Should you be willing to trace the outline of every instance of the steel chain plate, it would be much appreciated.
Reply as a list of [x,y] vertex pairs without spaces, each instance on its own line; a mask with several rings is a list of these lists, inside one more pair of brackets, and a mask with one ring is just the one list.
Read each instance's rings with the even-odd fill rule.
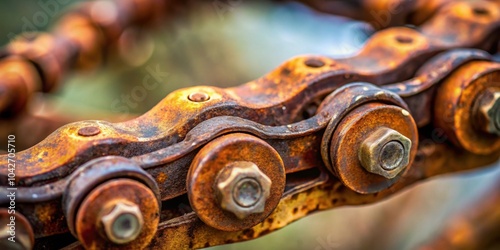
[[[498,160],[500,153],[500,64],[490,54],[497,53],[500,30],[500,2],[496,1],[415,1],[396,14],[392,22],[374,28],[413,23],[419,27],[389,27],[375,33],[355,57],[336,59],[320,56],[304,56],[291,59],[263,77],[233,88],[199,86],[174,91],[143,116],[126,122],[83,121],[63,126],[37,145],[17,154],[15,179],[17,208],[24,237],[21,248],[40,247],[55,236],[72,233],[85,248],[113,247],[120,248],[199,248],[257,238],[316,211],[340,206],[373,203],[393,194],[414,183],[436,175],[483,167]],[[102,57],[101,52],[128,26],[149,24],[191,2],[171,4],[150,0],[113,1],[121,21],[105,22],[91,13],[93,2],[65,15],[52,34],[42,34],[31,40],[17,40],[6,46],[6,53],[0,61],[0,78],[9,80],[6,89],[14,98],[0,101],[0,112],[5,117],[14,116],[23,110],[34,92],[54,90],[67,70],[94,68]],[[9,174],[8,155],[0,155],[0,220],[4,221],[9,201]],[[446,143],[429,140],[437,128],[450,139]],[[328,13],[335,9],[312,0],[306,2]],[[379,5],[360,10],[390,11],[389,6]],[[355,13],[346,7],[344,15],[357,17]]]

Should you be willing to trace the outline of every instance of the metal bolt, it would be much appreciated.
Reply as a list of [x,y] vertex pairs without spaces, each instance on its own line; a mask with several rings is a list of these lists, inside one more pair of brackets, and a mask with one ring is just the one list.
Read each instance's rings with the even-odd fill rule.
[[250,207],[256,204],[259,200],[262,195],[262,189],[259,183],[255,180],[251,178],[246,178],[239,180],[234,188],[233,193],[233,198],[235,202],[239,205],[243,207]]
[[232,213],[239,219],[243,219],[252,214],[257,213],[262,213],[265,207],[265,203],[270,194],[271,180],[254,163],[245,161],[239,161],[230,164],[220,171],[216,181],[217,196],[219,200],[221,208]]
[[476,120],[478,124],[479,128],[486,132],[491,134],[500,135],[500,89],[488,88],[480,94],[478,98],[475,112],[477,118]]
[[383,176],[388,179],[391,179],[397,176],[409,164],[411,144],[412,145],[411,140],[398,132],[392,129],[384,127],[381,127],[366,138],[361,145],[358,156],[362,166],[369,172]]
[[118,244],[125,244],[135,240],[140,233],[142,229],[143,225],[143,217],[141,212],[138,206],[134,204],[134,205],[127,204],[122,202],[118,202],[111,211],[106,215],[101,217],[101,221],[104,227],[104,230],[108,239],[112,242]]
[[189,93],[188,99],[194,102],[204,102],[209,100],[210,98],[211,97],[207,94],[203,92],[194,92],[190,94]]
[[403,159],[404,155],[404,146],[398,141],[390,141],[383,146],[379,156],[379,161],[382,168],[386,170],[393,170],[398,167]]

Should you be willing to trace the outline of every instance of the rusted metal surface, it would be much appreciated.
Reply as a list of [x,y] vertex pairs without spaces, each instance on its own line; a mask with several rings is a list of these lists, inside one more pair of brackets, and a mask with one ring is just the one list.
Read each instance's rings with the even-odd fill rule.
[[368,22],[376,29],[381,29],[393,26],[399,26],[407,24],[420,25],[434,14],[442,6],[453,1],[449,0],[418,0],[414,1],[396,0],[383,0],[379,1],[367,0],[339,1],[301,0],[303,2],[322,12],[345,16],[359,20],[363,20]]
[[[6,119],[0,119],[0,137],[6,138],[10,134],[23,134],[25,130],[30,132],[30,136],[16,138],[16,148],[19,150],[30,148],[44,139],[60,127],[73,122],[84,120],[89,118],[89,115],[77,114],[68,114],[57,109],[54,103],[45,98],[41,98],[31,101],[30,106],[32,112],[25,112]],[[105,119],[111,121],[120,121],[129,120],[134,118],[137,116],[129,115],[117,115],[113,113],[106,112],[98,113],[96,112],[92,114],[92,118],[97,119]],[[18,109],[10,109],[9,112],[13,111]]]
[[[285,187],[285,170],[280,155],[269,145],[263,141],[255,137],[248,135],[235,133],[223,136],[214,140],[205,146],[197,155],[191,165],[187,180],[187,186],[190,203],[197,214],[205,223],[215,228],[226,231],[239,231],[254,226],[264,219],[274,210],[282,195]],[[242,161],[254,163],[270,182],[270,188],[267,189],[268,194],[267,198],[261,197],[264,201],[265,206],[262,211],[248,211],[256,208],[246,208],[234,205],[232,212],[227,211],[229,207],[221,205],[220,199],[228,199],[223,197],[219,198],[215,195],[217,192],[217,182],[219,178],[227,179],[231,176],[220,176],[226,174],[224,168],[233,163]],[[259,185],[265,185],[262,180],[260,181],[254,177]],[[236,215],[234,209],[243,210],[239,213]],[[242,217],[242,214],[247,215]]]
[[[2,226],[0,235],[0,247],[7,249],[29,249],[33,248],[34,244],[34,237],[33,230],[31,226],[29,221],[21,214],[15,212],[15,209],[11,208],[0,208],[0,222]],[[15,197],[12,194],[11,197]]]
[[[146,247],[156,232],[159,219],[159,206],[156,201],[154,193],[146,186],[136,181],[124,179],[115,179],[104,183],[95,188],[85,199],[79,207],[75,222],[75,227],[76,235],[86,249],[118,248],[141,249]],[[114,207],[120,203],[130,204],[140,208],[140,213],[144,222],[139,231],[139,234],[133,239],[116,243],[116,237],[110,239],[107,231],[106,225],[100,221],[105,219],[104,215],[109,215]]]
[[[139,208],[137,204],[132,204],[119,200],[114,206],[110,212],[101,217],[100,222],[104,230],[106,238],[110,241],[117,244],[125,244],[130,242],[136,239],[140,234],[143,228],[144,224],[144,219],[142,213]],[[153,227],[151,228],[154,230],[157,228]],[[124,185],[121,182],[120,185]]]
[[470,62],[451,74],[452,75],[444,81],[436,95],[434,118],[437,127],[444,129],[452,141],[457,145],[477,154],[488,154],[500,150],[500,138],[492,135],[477,126],[480,121],[477,117],[477,109],[473,108],[477,102],[482,102],[484,98],[488,98],[482,94],[489,88],[496,88],[500,87],[500,64],[496,63],[480,62]]
[[261,171],[255,163],[246,161],[235,161],[224,168],[218,175],[215,184],[216,189],[215,192],[219,202],[219,206],[223,209],[232,213],[240,219],[243,219],[249,215],[256,213],[263,213],[265,210],[265,204],[270,195],[270,191],[272,183],[268,176]]
[[[469,10],[473,7],[460,3],[448,6],[442,15],[438,14],[429,21],[452,23],[458,28],[443,30],[440,25],[424,26],[423,32],[401,27],[384,30],[374,35],[358,55],[351,58],[335,60],[328,58],[315,58],[326,63],[323,67],[308,67],[303,63],[311,57],[299,57],[284,64],[269,74],[259,79],[235,88],[223,89],[212,87],[195,87],[174,92],[143,116],[131,121],[115,124],[100,122],[85,122],[72,124],[61,128],[41,143],[39,148],[50,149],[51,154],[45,155],[41,164],[35,156],[44,152],[22,152],[18,154],[20,166],[32,166],[26,174],[21,167],[17,175],[20,183],[31,185],[44,179],[63,177],[87,160],[93,157],[89,151],[113,155],[117,154],[127,157],[148,153],[180,141],[185,137],[187,132],[202,121],[213,117],[226,115],[237,116],[267,125],[283,125],[299,119],[305,105],[316,98],[325,94],[346,83],[356,81],[365,81],[381,85],[395,82],[411,77],[422,61],[443,50],[460,46],[471,46],[484,47],[488,45],[483,43],[500,25],[500,14],[493,11],[498,7],[492,3],[485,7],[491,8],[490,23],[467,16],[464,18],[450,11],[464,8]],[[82,137],[74,136],[74,131],[86,126],[95,126],[101,129],[102,133],[93,137]],[[206,93],[211,99],[204,102],[192,102],[186,97],[195,92]],[[410,43],[400,43],[398,39],[402,37],[411,39]],[[116,152],[117,145],[124,144],[125,149]],[[185,107],[182,109],[165,109],[165,107]],[[473,36],[462,36],[463,33],[473,33]],[[58,139],[57,145],[50,142]],[[79,161],[73,160],[77,154]],[[36,180],[29,176],[37,176]]]
[[0,104],[0,112],[3,117],[10,117],[16,115],[25,108],[26,104],[34,92],[41,89],[41,81],[35,67],[23,58],[16,56],[10,56],[1,59],[0,68],[3,92]]
[[[111,53],[106,53],[111,45],[116,42],[123,31],[130,27],[137,26],[155,26],[162,20],[180,13],[190,5],[192,1],[171,1],[167,2],[155,0],[125,0],[105,2],[95,1],[82,3],[77,7],[67,12],[53,28],[51,33],[39,33],[25,34],[16,39],[5,47],[2,53],[2,63],[9,61],[5,57],[15,57],[32,67],[36,67],[36,70],[22,70],[20,76],[27,79],[21,80],[1,78],[8,81],[2,83],[2,87],[7,91],[16,93],[16,109],[12,110],[10,106],[2,104],[8,101],[2,96],[0,103],[0,118],[6,117],[3,113],[13,111],[13,114],[18,114],[26,105],[33,93],[39,91],[48,92],[56,90],[61,83],[62,77],[72,70],[88,70],[97,67]],[[19,93],[20,88],[25,88]],[[1,71],[7,73],[6,69]]]
[[390,188],[374,194],[359,194],[347,188],[334,178],[329,177],[326,172],[295,187],[286,191],[276,209],[266,220],[252,228],[236,232],[223,232],[210,227],[202,223],[193,212],[160,224],[156,238],[151,242],[151,247],[157,249],[184,248],[200,248],[253,239],[267,234],[283,227],[292,222],[318,211],[348,205],[361,205],[373,203],[385,199],[420,180],[447,173],[472,169],[490,164],[498,160],[500,153],[487,156],[481,156],[453,149],[444,144],[436,143],[429,144],[419,147],[418,158],[403,179]]
[[396,176],[410,164],[410,151],[412,143],[410,139],[396,131],[385,127],[381,127],[374,132],[367,138],[363,141],[358,151],[358,157],[361,164],[368,171],[385,177],[389,179],[393,178]]
[[[367,171],[359,159],[359,151],[362,147],[362,143],[375,133],[378,129],[383,128],[394,129],[413,142],[408,148],[404,149],[409,165],[413,160],[418,146],[417,139],[417,130],[412,119],[407,111],[398,107],[391,106],[375,103],[369,103],[358,108],[352,111],[337,125],[336,130],[331,138],[330,155],[332,166],[340,179],[345,185],[358,192],[363,193],[372,193],[380,191],[387,188],[399,180],[397,174],[403,174],[406,166],[401,166],[398,173],[391,171],[387,172],[392,178]],[[376,156],[377,165],[381,165],[380,157]]]
[[[387,26],[395,25],[412,16],[424,22],[419,29],[404,27],[387,28],[373,35],[359,54],[351,58],[335,59],[322,56],[302,56],[291,59],[261,78],[233,88],[199,86],[174,91],[143,116],[125,122],[83,121],[63,126],[34,147],[17,154],[15,186],[19,212],[25,215],[39,240],[71,233],[80,241],[70,247],[101,248],[198,248],[256,238],[286,225],[315,211],[346,205],[357,205],[376,202],[416,182],[436,175],[478,168],[498,160],[500,151],[497,122],[500,116],[497,93],[500,86],[499,65],[488,52],[496,50],[500,25],[500,3],[492,1],[415,1]],[[17,98],[0,99],[0,108],[14,107],[17,115],[34,91],[49,91],[55,88],[66,70],[94,68],[102,59],[102,51],[130,25],[147,23],[164,15],[169,5],[161,1],[131,1],[105,2],[105,6],[119,15],[113,20],[99,12],[99,3],[89,3],[65,16],[53,34],[43,34],[32,40],[14,42],[7,47],[8,55],[0,63],[0,73],[9,72],[7,91]],[[0,206],[7,206],[9,169],[6,155],[0,155]],[[390,1],[356,1],[376,10],[387,10],[389,4],[406,2]],[[428,142],[436,129],[442,130],[452,143]]]
[[500,107],[499,109],[500,101],[500,88],[489,87],[483,91],[482,96],[478,96],[476,99],[475,110],[475,115],[477,120],[476,125],[477,127],[481,128],[484,132],[492,134],[500,135],[500,120],[498,120],[497,112],[500,112]]
[[[157,185],[150,175],[149,175],[133,162],[125,158],[111,156],[99,158],[89,162],[83,166],[68,179],[63,182],[56,183],[66,187],[62,201],[64,205],[64,211],[68,226],[72,233],[76,235],[76,230],[75,219],[79,210],[79,206],[90,192],[100,184],[113,179],[126,178],[139,181],[145,184],[148,188],[152,190],[157,206],[161,207],[159,196],[159,191]],[[51,192],[56,196],[62,195],[62,192]],[[51,189],[58,189],[52,186]],[[50,196],[45,199],[50,199]]]

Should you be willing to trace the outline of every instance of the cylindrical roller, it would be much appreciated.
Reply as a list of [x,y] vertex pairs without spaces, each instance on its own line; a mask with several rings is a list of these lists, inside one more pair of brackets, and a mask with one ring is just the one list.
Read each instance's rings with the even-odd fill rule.
[[481,61],[475,61],[467,64],[454,71],[450,76],[446,78],[440,86],[436,95],[434,106],[434,123],[435,127],[443,129],[451,141],[457,146],[475,154],[481,154],[485,155],[493,153],[500,149],[500,63]]
[[86,249],[126,247],[132,249],[141,249],[146,247],[155,235],[159,221],[159,215],[161,208],[158,186],[151,176],[130,159],[116,156],[108,156],[89,161],[72,174],[66,191],[63,196],[63,207],[68,226],[71,232],[78,238]]
[[24,250],[28,250],[33,248],[34,244],[34,233],[32,228],[29,222],[20,212],[13,209],[4,208],[0,208],[0,249]]
[[275,149],[261,139],[247,134],[236,133],[219,137],[203,147],[192,162],[187,179],[187,187],[189,199],[193,209],[201,220],[210,226],[225,231],[237,231],[252,227],[264,220],[275,208],[279,202],[285,188],[285,171],[282,159]]
[[34,92],[42,89],[42,85],[40,76],[34,65],[27,60],[18,56],[9,56],[2,59],[0,63],[0,116],[7,117],[16,115],[24,109],[31,98]]
[[418,132],[414,121],[409,112],[401,107],[379,103],[368,103],[358,107],[345,116],[336,127],[331,140],[329,153],[332,171],[344,185],[359,193],[373,193],[381,191],[393,185],[405,172],[411,164],[416,154],[418,143]]
[[78,210],[75,221],[75,229],[77,237],[86,249],[116,249],[125,247],[131,249],[144,249],[149,243],[155,235],[159,221],[159,217],[160,209],[154,193],[146,186],[138,181],[122,178],[108,181],[95,188],[83,201]]
[[61,37],[56,37],[47,33],[30,34],[34,38],[28,38],[20,36],[7,46],[8,53],[22,57],[27,59],[37,66],[41,75],[42,81],[42,90],[48,92],[56,88],[62,77],[66,68],[73,63],[75,54],[77,56],[76,49],[70,41]]

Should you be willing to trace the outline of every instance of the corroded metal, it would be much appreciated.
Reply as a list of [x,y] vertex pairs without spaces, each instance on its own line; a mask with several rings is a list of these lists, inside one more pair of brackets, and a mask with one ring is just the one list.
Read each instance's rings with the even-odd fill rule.
[[[51,33],[42,32],[26,34],[15,39],[4,48],[1,61],[7,61],[4,57],[15,57],[37,70],[23,70],[21,77],[31,79],[22,81],[14,79],[10,79],[0,84],[6,91],[15,93],[15,100],[16,108],[13,113],[19,114],[30,100],[31,96],[37,91],[50,92],[56,90],[61,83],[62,78],[71,70],[87,70],[95,68],[109,55],[108,50],[112,44],[116,43],[120,36],[127,28],[138,26],[147,27],[157,25],[159,21],[164,20],[168,17],[180,13],[191,5],[191,1],[171,1],[167,2],[155,0],[124,0],[122,1],[94,1],[81,3],[78,7],[67,11],[53,28]],[[6,101],[14,102],[14,100],[6,100],[2,97],[0,103],[0,118],[5,118],[5,112],[9,112],[11,105],[1,105]],[[20,92],[19,89],[28,86]]]
[[134,240],[138,237],[141,232],[144,222],[143,216],[138,206],[134,204],[128,204],[125,202],[121,201],[117,202],[109,213],[102,216],[100,220],[105,232],[108,239],[113,242],[119,244],[123,244],[128,243]]
[[386,0],[376,1],[364,0],[342,1],[300,0],[303,2],[323,12],[345,16],[352,18],[369,22],[374,28],[381,29],[393,26],[398,26],[408,24],[419,25],[433,15],[439,8],[447,3],[451,2],[451,0],[416,0],[412,1],[396,0]]
[[474,123],[479,127],[485,132],[492,134],[500,135],[500,88],[488,88],[476,98],[476,102],[475,106],[476,110],[474,110],[477,121]]
[[[382,126],[396,131],[403,136],[410,139],[413,143],[406,145],[403,151],[406,156],[408,161],[407,165],[412,163],[415,156],[418,145],[418,132],[413,120],[407,111],[399,107],[377,103],[367,103],[353,110],[340,121],[336,127],[331,139],[330,152],[330,160],[335,173],[344,184],[355,191],[362,193],[372,193],[380,191],[389,187],[398,181],[404,173],[405,166],[401,165],[397,169],[393,170],[378,171],[375,174],[374,166],[369,166],[370,170],[368,172],[359,159],[359,150],[363,148],[363,144],[366,140],[370,140],[370,136],[377,132]],[[376,164],[380,167],[380,163]]]
[[253,162],[243,161],[236,161],[231,163],[219,172],[215,185],[217,194],[221,208],[233,213],[240,219],[243,219],[249,215],[255,213],[262,213],[265,209],[265,203],[270,194],[270,190],[272,182]]
[[[191,164],[187,179],[187,188],[190,204],[202,221],[215,228],[226,231],[238,231],[254,226],[263,220],[274,210],[282,195],[285,187],[285,170],[282,159],[275,149],[262,140],[250,135],[233,133],[215,139],[201,149]],[[216,190],[230,186],[236,187],[238,181],[249,177],[253,178],[260,187],[261,191],[261,199],[252,206],[239,206],[233,201],[234,189],[229,195],[224,189],[218,198]],[[251,162],[245,167],[239,166],[242,162]],[[220,183],[221,180],[233,183]]]
[[[196,87],[180,90],[171,94],[145,115],[132,121],[114,124],[92,121],[72,124],[61,128],[40,144],[38,148],[52,148],[41,164],[37,159],[30,157],[33,153],[19,153],[19,165],[34,165],[29,174],[20,169],[17,176],[20,182],[31,186],[38,181],[28,176],[35,175],[37,180],[57,177],[62,178],[93,156],[88,153],[99,151],[103,154],[116,154],[128,157],[149,153],[173,144],[185,137],[187,132],[203,121],[216,116],[233,115],[266,125],[283,125],[299,119],[305,105],[316,98],[330,92],[346,83],[356,81],[365,81],[380,85],[396,82],[411,77],[421,63],[440,51],[460,46],[486,47],[488,43],[480,42],[488,38],[492,32],[500,27],[500,14],[494,11],[498,6],[488,2],[491,22],[484,22],[471,16],[462,17],[450,10],[473,8],[462,3],[456,3],[448,6],[442,15],[438,14],[427,23],[440,22],[461,27],[456,29],[443,29],[441,25],[426,25],[419,31],[402,27],[396,27],[379,32],[373,36],[359,54],[351,58],[334,60],[326,57],[313,57],[325,63],[323,67],[309,67],[303,63],[312,57],[298,57],[287,62],[266,76],[235,88],[223,89],[212,87]],[[97,126],[103,131],[100,135],[89,138],[78,138],[73,136],[74,131],[85,126]],[[190,102],[187,97],[194,92],[203,92],[211,96],[210,100],[203,102]],[[402,37],[411,38],[412,43],[402,44],[397,40]],[[124,149],[117,151],[116,145],[126,143]],[[61,143],[56,145],[49,142],[57,138]],[[163,109],[167,107],[185,107],[182,109]],[[78,153],[78,161],[73,161]],[[471,36],[462,36],[469,32]],[[308,91],[300,91],[307,87]],[[161,131],[169,131],[167,135]]]
[[[403,169],[407,167],[410,162],[410,158],[411,140],[393,129],[382,127],[379,128],[365,139],[359,149],[358,154],[361,165],[370,172],[389,178],[393,178],[399,174]],[[406,110],[402,110],[403,113]]]
[[[123,179],[113,179],[98,186],[90,193],[87,196],[80,205],[75,220],[75,229],[76,235],[86,249],[90,249],[115,248],[119,246],[134,249],[141,249],[147,246],[156,233],[160,214],[160,209],[153,192],[143,184],[133,180]],[[138,225],[133,226],[138,228],[128,228],[134,225],[112,225],[114,228],[111,230],[103,220],[113,212],[120,203],[128,204],[132,207],[136,207],[140,208],[140,212],[132,215],[129,210],[128,214],[135,218],[137,224],[143,221],[141,226]],[[130,223],[133,223],[132,218],[126,218]],[[139,214],[142,219],[139,219]]]
[[[80,241],[70,246],[90,248],[198,248],[256,238],[286,225],[315,211],[346,205],[357,205],[376,202],[418,181],[437,175],[482,167],[497,160],[500,155],[500,137],[496,136],[498,119],[497,91],[500,86],[500,67],[488,52],[497,50],[500,25],[500,3],[493,1],[414,1],[390,22],[379,27],[393,26],[412,16],[421,28],[393,27],[376,32],[358,54],[349,58],[335,59],[324,56],[300,56],[286,62],[265,76],[237,87],[223,89],[209,86],[193,87],[174,91],[143,116],[124,122],[84,121],[64,125],[34,147],[18,153],[16,160],[16,200],[36,238],[40,240],[72,233]],[[164,15],[170,5],[163,1],[145,0],[87,3],[64,17],[51,34],[39,34],[35,39],[17,40],[7,46],[7,55],[0,60],[1,83],[13,99],[0,99],[2,116],[10,107],[17,116],[35,91],[50,91],[57,87],[64,73],[72,69],[91,69],[103,60],[102,52],[129,26],[151,22]],[[8,205],[7,187],[9,170],[7,156],[0,155],[0,206]],[[371,1],[356,1],[376,10],[386,10],[389,3],[403,4],[407,2],[388,0],[378,4]],[[442,130],[453,144],[432,140],[436,129]],[[97,10],[102,4],[118,15],[113,20]]]
[[452,73],[440,86],[436,96],[435,103],[434,119],[437,127],[442,128],[453,142],[458,146],[475,153],[480,154],[490,154],[500,149],[500,138],[496,134],[486,133],[481,129],[476,127],[476,113],[474,107],[478,98],[485,98],[482,94],[487,88],[496,88],[500,87],[500,64],[487,62],[470,62]]
[[[34,245],[34,236],[32,227],[27,219],[21,213],[17,212],[12,208],[1,208],[0,211],[0,247],[7,249],[17,249],[21,250],[28,249],[32,249]],[[11,193],[10,197],[14,197]]]
[[[443,143],[427,143],[420,147],[418,153],[419,159],[413,163],[412,168],[407,174],[405,179],[386,190],[372,194],[359,194],[347,188],[340,182],[331,177],[325,172],[305,179],[302,183],[286,191],[274,212],[263,222],[249,229],[236,232],[227,232],[216,230],[202,223],[194,212],[175,219],[160,224],[156,238],[152,240],[151,247],[160,249],[181,248],[200,248],[253,239],[268,234],[285,226],[292,222],[318,211],[344,206],[363,205],[380,201],[417,182],[438,175],[473,169],[496,162],[500,156],[500,151],[493,155],[483,156],[465,152],[459,152]],[[421,138],[425,140],[429,138]],[[191,232],[191,237],[188,232]]]

